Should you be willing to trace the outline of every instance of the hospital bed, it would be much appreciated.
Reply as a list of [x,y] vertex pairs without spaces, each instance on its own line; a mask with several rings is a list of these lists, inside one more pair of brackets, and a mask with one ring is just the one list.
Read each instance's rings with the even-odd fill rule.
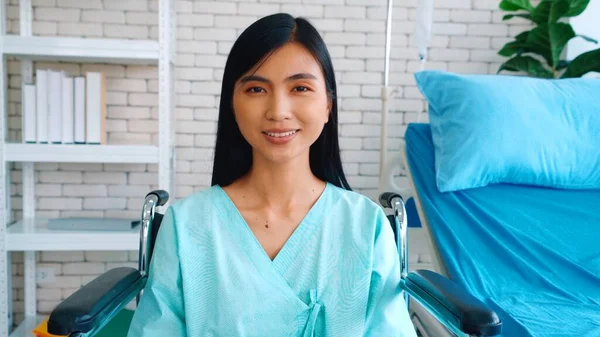
[[[600,336],[600,224],[600,190],[571,191],[528,186],[497,185],[460,192],[440,193],[435,186],[433,145],[430,126],[426,124],[412,124],[407,127],[404,145],[409,174],[423,229],[427,231],[434,260],[434,270],[465,288],[497,313],[503,324],[503,336]],[[432,337],[450,335],[425,311],[415,304],[412,308],[415,324],[419,324],[421,335]]]
[[[436,151],[452,151],[452,146],[436,144],[435,132],[468,122],[469,117],[459,120],[458,114],[469,110],[468,105],[480,106],[475,114],[487,115],[515,109],[515,123],[540,124],[539,128],[522,132],[528,128],[517,125],[493,126],[498,130],[506,129],[519,134],[518,138],[529,139],[542,149],[551,149],[553,138],[544,135],[554,133],[565,155],[576,161],[571,174],[574,181],[590,162],[600,169],[600,119],[597,114],[600,104],[574,95],[580,85],[582,91],[588,87],[576,81],[556,87],[550,82],[529,82],[523,88],[535,88],[533,97],[518,93],[521,79],[506,77],[474,77],[437,74],[429,95],[442,97],[434,108],[439,115],[435,123],[414,123],[408,125],[399,149],[384,166],[379,190],[415,198],[419,219],[426,234],[433,261],[433,271],[449,279],[474,296],[497,314],[502,323],[502,337],[575,336],[594,337],[600,335],[600,190],[597,171],[590,170],[589,180],[594,180],[596,185],[584,188],[555,187],[521,183],[491,183],[478,187],[440,191],[436,174]],[[417,301],[411,301],[411,317],[421,337],[463,336],[444,326]],[[517,147],[519,142],[512,143],[510,132],[505,132],[506,141],[497,141],[499,148],[493,149],[464,144],[469,150],[511,152],[517,157],[528,150],[524,142],[522,151],[505,150],[510,146]],[[551,172],[565,166],[553,161],[552,149],[533,157],[549,156],[544,170]],[[399,171],[405,172],[410,186],[399,186],[393,182]],[[539,114],[538,120],[527,121],[529,110]],[[490,89],[507,90],[514,82],[515,92],[500,92]],[[593,118],[577,116],[577,111],[590,113]],[[456,90],[464,90],[464,95],[453,100]],[[467,139],[448,132],[446,138]],[[594,82],[594,92],[600,92],[600,82]],[[500,86],[493,83],[497,78],[505,82]],[[527,172],[526,162],[521,162],[521,170]],[[466,81],[472,81],[470,90],[463,85]],[[588,149],[591,159],[581,155]],[[471,123],[483,123],[476,116]],[[526,179],[521,171],[516,179]],[[464,170],[472,169],[466,162]],[[510,158],[503,163],[509,163],[516,158]],[[462,111],[453,113],[453,107]]]

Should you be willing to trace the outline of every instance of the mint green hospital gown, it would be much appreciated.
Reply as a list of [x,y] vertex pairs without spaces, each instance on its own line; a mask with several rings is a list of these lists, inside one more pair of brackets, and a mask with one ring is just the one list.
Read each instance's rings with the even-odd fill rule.
[[399,285],[400,280],[399,261],[392,230],[382,209],[367,197],[328,183],[324,191],[275,258],[270,259],[225,191],[216,185],[173,203],[165,212],[151,261],[149,279],[131,323],[128,337],[228,336],[293,337],[323,336],[334,337],[374,336],[381,337],[416,337]]

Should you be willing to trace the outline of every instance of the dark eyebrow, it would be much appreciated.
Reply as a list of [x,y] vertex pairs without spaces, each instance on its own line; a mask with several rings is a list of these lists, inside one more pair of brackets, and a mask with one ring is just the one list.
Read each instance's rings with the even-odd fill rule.
[[[261,76],[257,75],[248,75],[250,76],[245,76],[240,79],[240,83],[244,83],[252,81],[262,82],[266,83],[270,83],[270,80]],[[300,73],[293,75],[286,78],[286,81],[291,81],[301,79],[315,79],[316,81],[316,76],[313,75],[309,73]]]
[[309,73],[300,73],[291,76],[286,79],[286,81],[291,81],[301,79],[312,79],[316,80],[317,79],[316,76],[313,75]]

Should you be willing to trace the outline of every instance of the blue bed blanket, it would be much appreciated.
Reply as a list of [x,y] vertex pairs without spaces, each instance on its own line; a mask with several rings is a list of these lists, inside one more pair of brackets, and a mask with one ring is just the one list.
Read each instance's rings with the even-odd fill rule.
[[435,184],[433,146],[429,124],[410,124],[405,135],[407,156],[411,174],[433,238],[449,277],[465,287],[477,297],[492,307],[504,322],[503,333],[504,337],[559,336],[600,337],[600,190],[567,190],[500,184],[455,192],[440,193]]

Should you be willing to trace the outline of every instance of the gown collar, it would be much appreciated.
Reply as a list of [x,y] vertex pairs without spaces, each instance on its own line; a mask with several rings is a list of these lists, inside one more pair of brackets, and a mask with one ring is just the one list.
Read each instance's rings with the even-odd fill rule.
[[228,219],[227,223],[237,240],[254,264],[267,265],[283,274],[294,258],[301,252],[310,236],[321,223],[329,200],[332,188],[330,183],[326,182],[325,188],[319,197],[300,222],[297,227],[273,260],[268,255],[233,202],[226,193],[219,185],[215,187],[220,199],[216,203],[222,210],[223,215]]

